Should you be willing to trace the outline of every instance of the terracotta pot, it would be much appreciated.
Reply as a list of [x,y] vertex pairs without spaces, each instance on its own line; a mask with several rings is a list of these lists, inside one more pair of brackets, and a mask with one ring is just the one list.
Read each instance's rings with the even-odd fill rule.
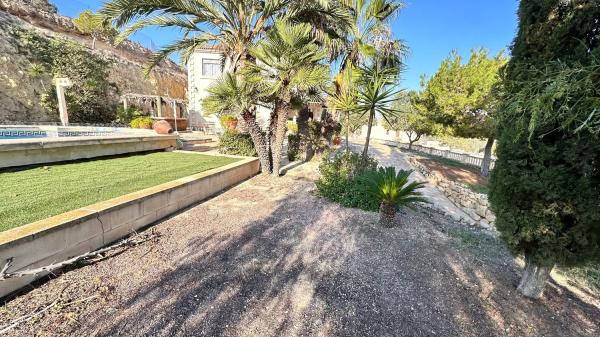
[[170,123],[164,120],[159,120],[154,122],[152,127],[155,131],[156,133],[161,134],[169,134],[173,132],[173,131],[172,127]]
[[229,130],[235,130],[237,127],[238,121],[236,120],[231,120],[227,122],[227,126]]

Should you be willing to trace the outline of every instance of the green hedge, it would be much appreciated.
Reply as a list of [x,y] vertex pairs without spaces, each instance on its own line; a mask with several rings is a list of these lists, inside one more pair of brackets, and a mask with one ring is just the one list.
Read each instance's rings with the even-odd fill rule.
[[257,157],[257,153],[250,135],[245,133],[242,133],[235,131],[228,130],[223,134],[219,137],[219,145],[218,143],[219,152],[223,154],[244,156],[253,157]]

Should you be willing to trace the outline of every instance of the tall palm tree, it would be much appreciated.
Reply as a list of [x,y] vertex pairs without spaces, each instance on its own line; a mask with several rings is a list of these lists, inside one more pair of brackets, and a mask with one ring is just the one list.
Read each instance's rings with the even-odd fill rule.
[[316,44],[314,39],[311,35],[311,26],[307,24],[292,24],[282,21],[277,21],[273,29],[267,32],[265,39],[250,49],[250,54],[257,59],[257,63],[249,66],[249,72],[259,74],[265,79],[270,91],[274,108],[271,117],[271,124],[273,132],[271,142],[273,161],[273,175],[278,177],[281,161],[281,153],[287,127],[287,120],[294,103],[309,96],[318,96],[325,86],[329,79],[329,67],[320,63],[327,56],[325,51]]
[[341,71],[351,66],[357,67],[367,60],[374,58],[377,54],[384,55],[386,59],[393,60],[401,60],[403,56],[407,51],[407,48],[401,40],[393,39],[389,27],[389,20],[395,16],[403,6],[402,0],[341,0],[349,9],[352,14],[351,18],[352,24],[351,28],[345,38],[345,43],[341,51]]
[[239,115],[243,119],[254,144],[256,150],[261,164],[261,172],[268,175],[272,169],[271,156],[269,151],[270,147],[256,119],[257,105],[268,96],[267,88],[261,78],[254,77],[247,75],[237,76],[232,73],[225,73],[222,78],[211,85],[207,90],[209,94],[202,102],[203,108],[206,112],[213,113],[223,113],[227,112]]
[[389,123],[390,116],[395,116],[396,112],[392,107],[392,103],[397,100],[398,95],[401,90],[397,90],[398,69],[383,67],[375,61],[371,66],[359,68],[360,74],[358,86],[358,99],[357,110],[363,115],[368,114],[367,132],[366,139],[362,155],[365,162],[368,155],[368,151],[373,122],[377,114]]
[[136,31],[151,26],[177,28],[182,30],[183,34],[181,39],[176,40],[153,55],[147,69],[151,69],[174,52],[180,52],[182,61],[186,63],[196,48],[208,45],[218,45],[223,48],[226,59],[224,63],[229,65],[229,71],[236,72],[247,59],[249,46],[256,42],[273,24],[275,19],[282,18],[291,22],[302,22],[311,21],[323,23],[334,22],[340,27],[336,30],[326,29],[321,26],[312,26],[312,33],[327,46],[334,47],[338,29],[343,31],[349,22],[349,15],[333,0],[164,0],[109,0],[99,12],[108,20],[112,21],[117,28],[125,28],[115,41],[120,42]]

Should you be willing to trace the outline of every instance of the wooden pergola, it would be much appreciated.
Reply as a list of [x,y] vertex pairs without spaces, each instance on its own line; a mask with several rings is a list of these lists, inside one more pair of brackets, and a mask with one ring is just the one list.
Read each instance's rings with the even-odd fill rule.
[[[152,106],[156,106],[156,116],[152,117],[164,117],[162,106],[164,102],[168,106],[169,106],[173,109],[174,117],[185,117],[187,110],[187,101],[183,99],[180,99],[155,95],[151,95],[132,93],[128,93],[121,96],[121,99],[123,103],[123,106],[126,110],[128,107],[130,102],[141,106],[150,104]],[[178,107],[180,114],[178,116],[178,111]]]

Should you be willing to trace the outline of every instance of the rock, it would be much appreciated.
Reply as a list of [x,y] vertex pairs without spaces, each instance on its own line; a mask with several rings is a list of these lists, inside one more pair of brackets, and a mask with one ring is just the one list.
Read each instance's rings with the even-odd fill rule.
[[488,211],[486,207],[481,205],[477,205],[477,207],[475,209],[476,213],[482,217],[483,218],[485,218]]
[[171,126],[167,121],[163,120],[159,120],[154,122],[152,127],[156,133],[161,134],[169,134],[173,132],[173,130]]
[[466,212],[473,220],[478,221],[482,218],[475,212],[475,211],[471,209],[467,209]]
[[487,221],[483,219],[479,221],[479,226],[485,229],[492,229],[492,227],[488,221],[487,223]]

